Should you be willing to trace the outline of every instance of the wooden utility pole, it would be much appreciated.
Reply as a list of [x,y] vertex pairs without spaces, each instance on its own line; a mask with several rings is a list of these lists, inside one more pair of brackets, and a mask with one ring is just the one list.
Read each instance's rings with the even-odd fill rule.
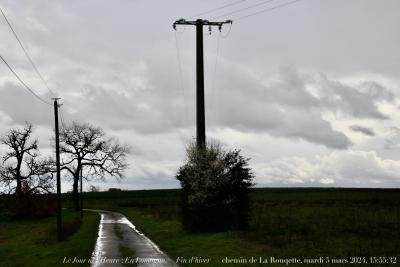
[[62,218],[61,199],[61,194],[60,163],[60,159],[59,138],[59,133],[58,114],[58,110],[59,106],[57,102],[59,98],[53,98],[54,100],[54,105],[55,127],[55,131],[56,153],[56,160],[57,182],[57,234],[58,240],[62,240]]
[[205,124],[205,115],[204,92],[204,65],[203,42],[203,26],[209,26],[209,31],[211,35],[211,27],[216,25],[221,32],[222,25],[228,23],[233,23],[229,20],[222,22],[211,22],[207,20],[198,19],[195,21],[188,21],[184,19],[179,19],[173,23],[173,27],[176,31],[176,25],[196,25],[196,142],[198,147],[205,147],[206,143]]

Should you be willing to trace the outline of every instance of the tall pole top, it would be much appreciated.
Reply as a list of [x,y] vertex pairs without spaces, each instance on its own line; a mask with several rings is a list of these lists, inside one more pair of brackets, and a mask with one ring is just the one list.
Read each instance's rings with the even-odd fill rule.
[[60,98],[54,97],[56,98],[52,98],[53,101],[54,99],[54,105],[57,105],[57,107],[61,107],[62,105],[63,104],[58,104],[58,100],[62,99]]
[[198,19],[194,21],[189,21],[185,19],[182,18],[177,20],[173,23],[173,29],[176,30],[176,25],[196,25],[213,26],[218,26],[218,27],[220,31],[223,25],[224,24],[232,24],[233,22],[234,21],[230,20],[214,22],[207,20],[202,19]]

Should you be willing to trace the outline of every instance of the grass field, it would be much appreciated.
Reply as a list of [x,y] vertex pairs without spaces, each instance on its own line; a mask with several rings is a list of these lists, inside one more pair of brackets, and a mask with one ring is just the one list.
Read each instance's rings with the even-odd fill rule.
[[[80,213],[63,210],[63,226],[64,230],[68,236],[65,241],[59,242],[56,239],[56,217],[51,217],[43,219],[29,220],[20,220],[16,221],[3,218],[0,221],[0,266],[4,267],[19,266],[66,266],[63,263],[64,257],[69,258],[90,258],[97,236],[97,231],[99,220],[99,215],[91,212],[85,212],[82,222],[80,220]],[[87,263],[82,266],[89,266]]]
[[[179,190],[161,190],[89,193],[84,197],[87,206],[121,211],[135,224],[174,258],[179,257],[189,258],[195,256],[212,259],[215,267],[226,257],[236,259],[254,257],[286,257],[313,258],[326,257],[350,260],[350,257],[366,257],[368,261],[370,256],[387,256],[400,258],[400,190],[358,189],[256,189],[251,192],[252,209],[249,231],[206,234],[188,234],[183,231],[179,219]],[[181,264],[185,266],[202,266],[202,264]]]

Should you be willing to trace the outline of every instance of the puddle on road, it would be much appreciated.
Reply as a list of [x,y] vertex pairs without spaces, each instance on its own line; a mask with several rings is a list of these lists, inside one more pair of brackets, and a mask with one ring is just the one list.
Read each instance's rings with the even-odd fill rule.
[[[122,218],[118,219],[103,219],[103,215],[102,213],[102,218],[100,222],[100,224],[103,223],[103,224],[108,223],[115,224],[113,223],[123,224],[127,225],[132,229],[139,235],[144,238],[146,242],[150,244],[157,252],[162,253],[163,253],[157,245],[148,238],[133,225],[127,218],[123,216]],[[100,228],[99,230],[99,237],[100,235]]]

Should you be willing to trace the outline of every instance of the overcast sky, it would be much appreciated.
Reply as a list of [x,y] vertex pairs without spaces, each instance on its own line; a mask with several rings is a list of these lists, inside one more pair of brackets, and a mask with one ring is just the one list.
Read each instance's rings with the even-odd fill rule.
[[[234,19],[232,27],[224,26],[221,34],[214,28],[211,35],[204,28],[206,116],[206,133],[208,140],[218,141],[228,148],[239,148],[245,157],[249,157],[259,186],[400,187],[400,30],[400,0],[303,0],[287,6],[242,19],[237,18],[289,2],[285,0],[276,0],[227,16],[222,15],[266,1],[248,0],[200,17],[206,19]],[[127,189],[176,188],[179,184],[174,176],[185,158],[185,146],[195,138],[195,30],[193,26],[179,26],[175,33],[171,23],[180,18],[186,18],[236,1],[219,0],[185,1],[126,0],[44,1],[1,0],[0,4],[33,60],[53,91],[61,98],[63,119],[66,124],[74,120],[101,126],[108,134],[131,146],[130,164],[120,185],[110,178],[101,188],[116,187]],[[0,64],[0,134],[27,121],[33,123],[42,154],[52,153],[50,139],[53,135],[53,110],[23,89],[4,64]],[[49,102],[52,96],[36,75],[4,20],[0,17],[0,53],[31,88]],[[66,181],[62,188],[69,190],[71,185]]]

